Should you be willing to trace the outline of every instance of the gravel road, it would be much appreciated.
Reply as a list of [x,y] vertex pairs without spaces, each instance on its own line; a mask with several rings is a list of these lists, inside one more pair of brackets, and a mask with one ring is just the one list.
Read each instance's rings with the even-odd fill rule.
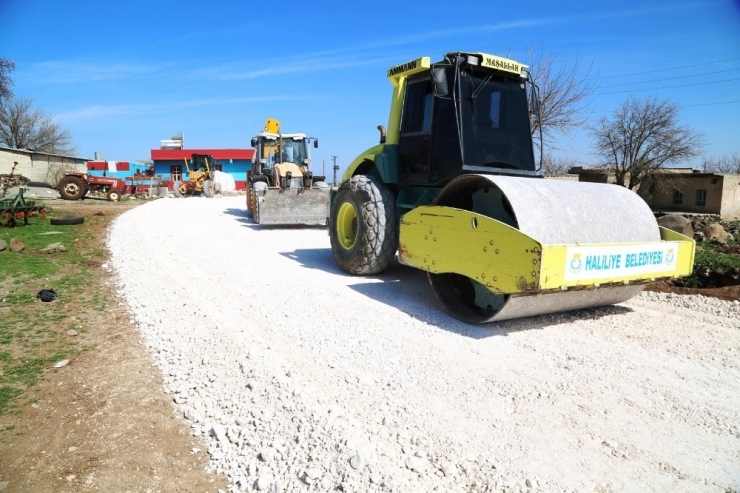
[[442,312],[422,272],[394,263],[385,274],[363,278],[347,276],[334,264],[326,231],[320,228],[255,226],[245,215],[243,196],[214,198],[161,199],[130,210],[116,220],[109,235],[112,268],[153,360],[165,376],[165,391],[211,457],[209,470],[227,475],[233,491],[589,491],[650,491],[723,492],[740,490],[740,304],[699,297],[646,293],[621,305],[478,326],[465,325]]

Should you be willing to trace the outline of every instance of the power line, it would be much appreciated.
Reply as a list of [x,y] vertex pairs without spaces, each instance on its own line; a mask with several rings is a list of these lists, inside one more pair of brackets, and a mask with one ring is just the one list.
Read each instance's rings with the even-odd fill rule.
[[586,80],[603,79],[614,78],[619,77],[623,77],[653,73],[690,68],[709,65],[728,62],[733,61],[740,60],[740,58],[733,58],[722,60],[702,63],[662,69],[658,69],[650,71],[646,71],[623,74],[601,77],[594,77]]
[[636,81],[625,83],[616,84],[607,86],[601,86],[600,89],[606,88],[617,87],[635,84],[644,84],[665,81],[681,79],[710,75],[735,71],[740,70],[740,67],[736,68],[725,70],[720,71],[708,72],[697,74],[681,76],[673,77],[669,78],[659,79],[644,81]]
[[593,94],[595,95],[600,95],[617,94],[630,93],[640,91],[647,91],[663,89],[668,89],[700,85],[720,83],[733,81],[740,80],[740,77],[736,78],[728,79],[717,81],[708,81],[688,84],[650,88],[634,89],[625,91],[603,92],[599,92]]
[[735,100],[733,101],[720,102],[712,103],[704,103],[688,105],[681,105],[682,108],[691,107],[703,106],[716,105],[729,104],[740,103],[740,100]]

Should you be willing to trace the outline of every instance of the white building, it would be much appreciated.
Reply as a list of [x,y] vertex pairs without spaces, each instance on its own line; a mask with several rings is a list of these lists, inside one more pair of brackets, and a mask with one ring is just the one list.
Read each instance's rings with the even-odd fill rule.
[[91,159],[56,154],[0,147],[0,174],[9,174],[15,162],[19,163],[15,168],[14,174],[20,174],[31,181],[42,182],[55,186],[66,171],[87,172],[86,162]]

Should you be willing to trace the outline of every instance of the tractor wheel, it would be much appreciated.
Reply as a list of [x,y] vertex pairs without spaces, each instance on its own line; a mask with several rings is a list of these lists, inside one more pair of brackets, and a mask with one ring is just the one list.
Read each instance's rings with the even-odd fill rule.
[[256,224],[260,224],[261,221],[259,205],[260,197],[263,196],[268,187],[267,183],[263,182],[256,182],[252,184],[251,199],[251,215],[253,220]]
[[121,196],[122,195],[120,190],[114,189],[109,189],[106,196],[107,196],[107,200],[114,202],[118,202],[120,200]]
[[215,183],[210,180],[206,180],[203,185],[203,193],[205,197],[211,198],[215,195],[216,191]]
[[252,186],[251,182],[247,182],[245,191],[246,199],[246,213],[247,217],[252,217],[252,207],[253,209],[252,201],[253,193],[251,188]]
[[84,180],[76,176],[66,176],[61,179],[57,187],[61,197],[66,200],[79,200],[86,194],[87,190]]
[[173,193],[176,198],[181,198],[183,195],[181,188],[183,185],[181,181],[174,181],[173,186]]
[[365,175],[357,175],[341,185],[331,207],[330,228],[330,239],[334,257],[340,267],[348,273],[361,275],[376,274],[386,269],[395,255],[398,247],[398,231],[394,196],[379,179]]

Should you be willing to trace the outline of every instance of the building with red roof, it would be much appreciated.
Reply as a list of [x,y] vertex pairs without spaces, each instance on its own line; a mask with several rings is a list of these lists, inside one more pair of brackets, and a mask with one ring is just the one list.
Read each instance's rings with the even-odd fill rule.
[[205,154],[213,157],[215,169],[229,174],[233,177],[237,190],[244,190],[246,186],[247,171],[251,170],[254,149],[184,149],[182,135],[173,136],[173,140],[161,140],[161,149],[151,149],[151,158],[154,168],[154,175],[161,177],[171,190],[174,181],[185,181],[189,179],[188,168],[192,168],[192,154]]

